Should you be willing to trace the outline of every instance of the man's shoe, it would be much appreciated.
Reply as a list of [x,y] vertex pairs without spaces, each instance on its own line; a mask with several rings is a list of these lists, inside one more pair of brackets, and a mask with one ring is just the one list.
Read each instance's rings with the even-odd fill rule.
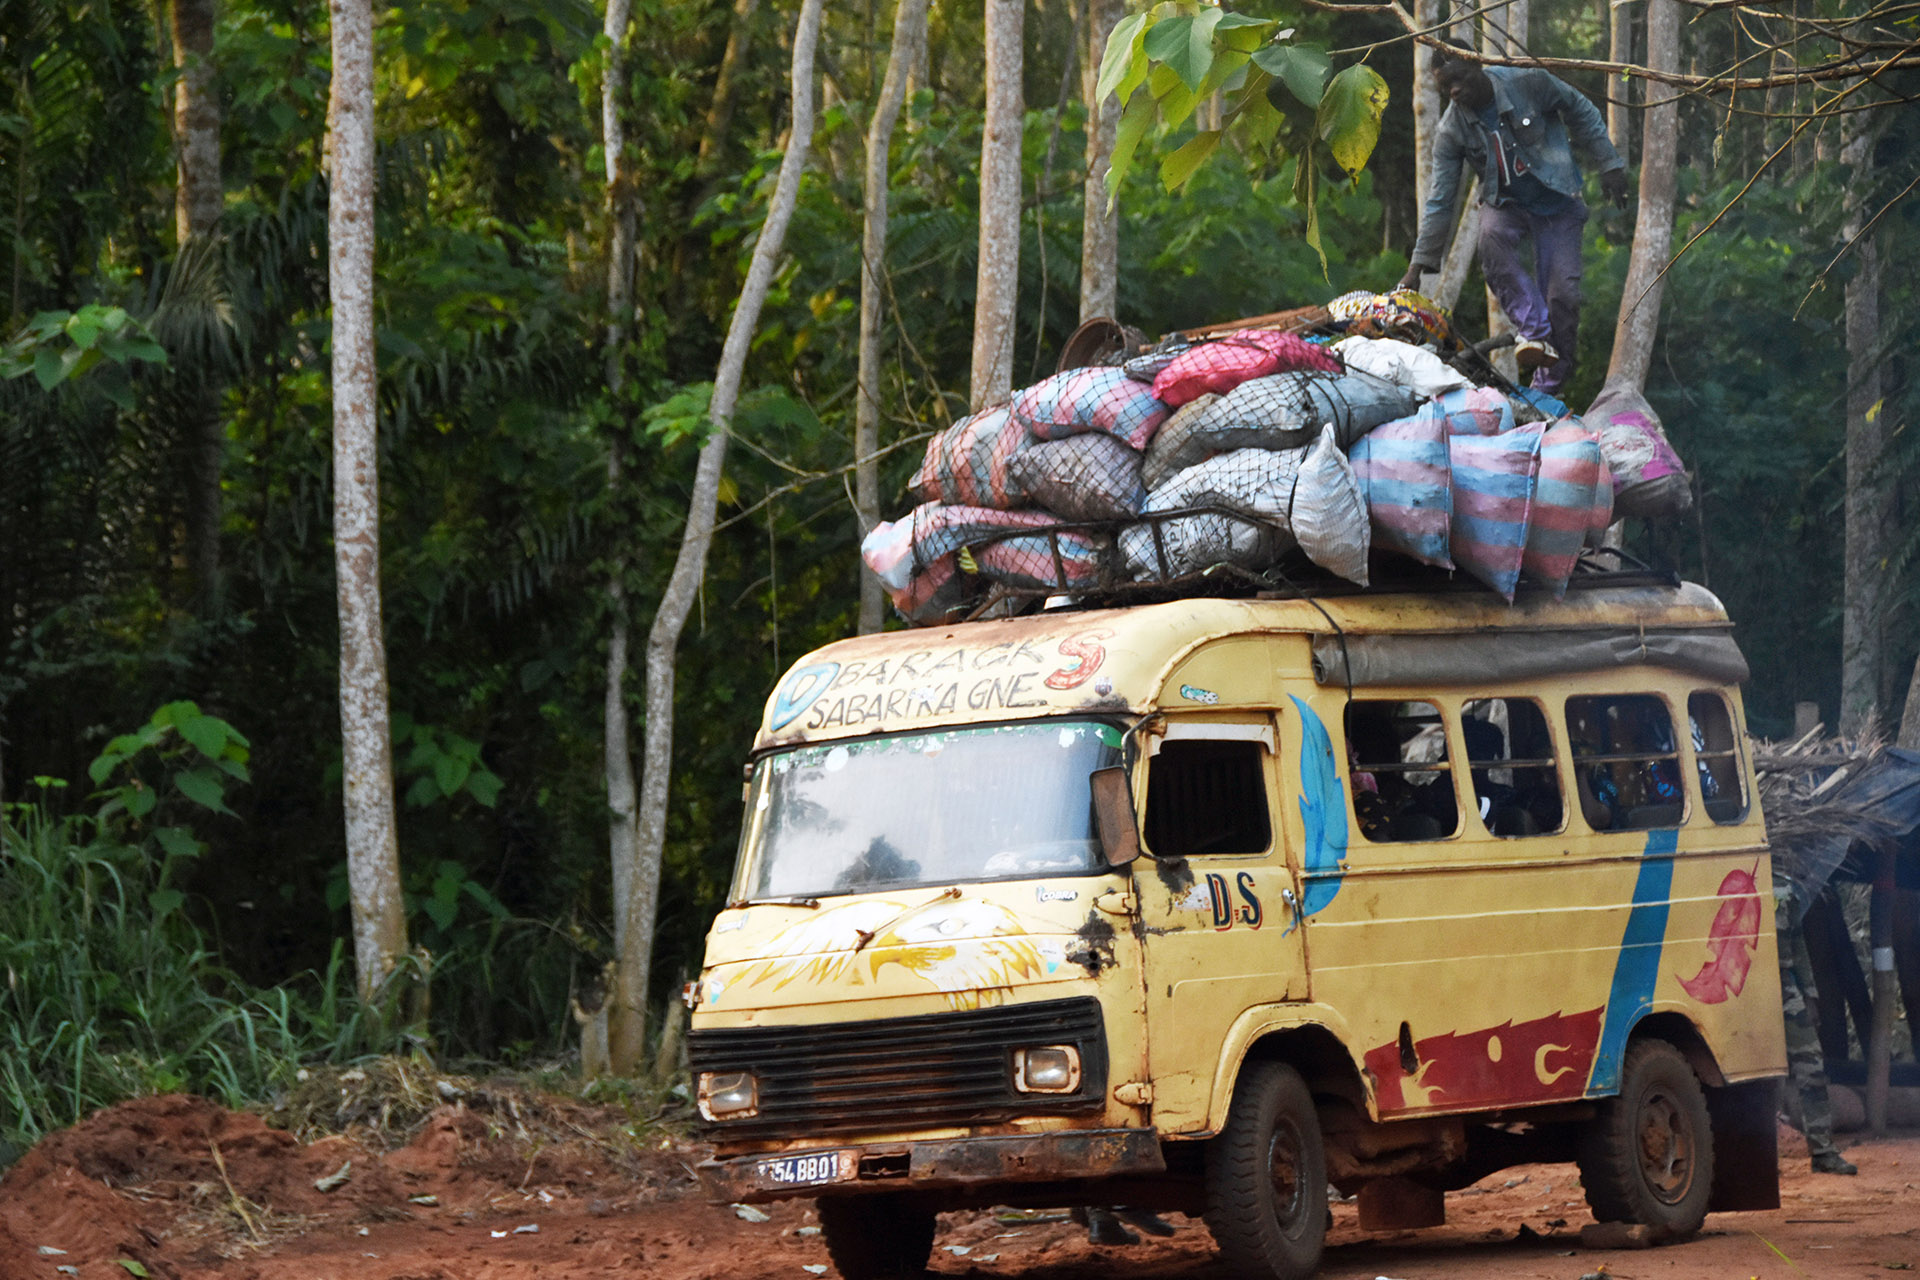
[[1811,1166],[1814,1172],[1849,1176],[1857,1175],[1857,1167],[1836,1151],[1818,1154],[1812,1157]]
[[1122,1221],[1151,1235],[1159,1237],[1170,1237],[1177,1233],[1175,1226],[1156,1214],[1147,1211],[1134,1209],[1120,1209],[1115,1212]]
[[1550,343],[1539,339],[1524,339],[1516,344],[1515,351],[1517,365],[1523,371],[1529,372],[1558,362],[1561,356]]

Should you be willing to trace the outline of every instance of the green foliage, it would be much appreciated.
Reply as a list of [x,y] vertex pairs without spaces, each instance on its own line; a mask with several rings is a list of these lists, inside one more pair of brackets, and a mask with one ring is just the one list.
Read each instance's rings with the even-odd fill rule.
[[74,312],[48,311],[34,316],[0,350],[0,379],[14,379],[31,372],[42,391],[52,391],[55,387],[99,369],[98,388],[120,408],[129,409],[134,405],[128,371],[137,361],[165,365],[168,356],[147,327],[119,307],[88,304]]
[[1103,56],[1098,93],[1116,95],[1123,108],[1107,184],[1115,202],[1136,152],[1156,122],[1171,134],[1186,124],[1200,103],[1216,92],[1228,97],[1219,128],[1199,131],[1163,159],[1159,176],[1168,191],[1181,191],[1226,139],[1256,168],[1294,161],[1294,196],[1306,213],[1301,233],[1328,270],[1318,214],[1320,170],[1332,166],[1352,179],[1362,171],[1377,144],[1389,95],[1385,79],[1362,62],[1333,73],[1331,58],[1320,48],[1293,42],[1296,29],[1186,0],[1164,0],[1146,12],[1132,15],[1116,26]]
[[[208,849],[185,821],[162,822],[175,809],[226,812],[221,792],[246,779],[246,740],[228,724],[184,702],[163,707],[142,729],[114,739],[89,770],[99,787],[85,812],[60,813],[60,780],[37,778],[38,798],[0,808],[0,963],[8,978],[0,994],[0,1142],[22,1145],[99,1107],[140,1094],[184,1089],[204,1092],[238,1107],[289,1083],[303,1061],[347,1058],[373,1048],[350,992],[343,951],[337,948],[326,971],[264,990],[252,989],[219,962],[181,885]],[[155,798],[154,778],[171,779],[188,803]]]

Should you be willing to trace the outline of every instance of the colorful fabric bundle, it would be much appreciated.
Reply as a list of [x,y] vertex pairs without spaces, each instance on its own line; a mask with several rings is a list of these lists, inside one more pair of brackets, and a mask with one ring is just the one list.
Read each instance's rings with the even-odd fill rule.
[[1352,336],[1333,344],[1330,349],[1350,369],[1357,369],[1384,379],[1423,397],[1432,397],[1473,387],[1472,381],[1427,348],[1392,339]]
[[1068,521],[1094,521],[1126,519],[1138,514],[1147,497],[1142,480],[1142,455],[1111,435],[1092,433],[1033,446],[1016,455],[1009,464],[1009,478],[1034,504]]
[[1296,334],[1248,328],[1200,342],[1174,358],[1153,380],[1154,397],[1175,408],[1207,393],[1226,394],[1247,380],[1289,371],[1310,370],[1338,374],[1341,365],[1321,349]]
[[1532,578],[1551,586],[1557,596],[1563,595],[1582,548],[1588,538],[1602,492],[1610,512],[1612,480],[1594,434],[1577,423],[1567,419],[1545,430],[1541,437],[1538,466],[1522,568]]
[[1482,581],[1511,603],[1523,565],[1543,427],[1538,423],[1496,436],[1460,435],[1448,439],[1452,486],[1451,554],[1456,566]]
[[1420,415],[1378,426],[1351,446],[1350,454],[1356,478],[1370,515],[1374,542],[1423,563],[1446,569],[1455,568],[1450,553],[1452,498],[1447,426],[1443,418]]
[[1415,416],[1442,421],[1450,435],[1476,434],[1493,435],[1511,431],[1515,425],[1514,405],[1499,390],[1489,387],[1473,387],[1442,394],[1419,408]]
[[1150,494],[1143,515],[1212,505],[1255,518],[1209,513],[1159,520],[1157,540],[1152,524],[1133,525],[1122,531],[1120,546],[1127,568],[1137,580],[1152,581],[1178,577],[1222,564],[1255,571],[1266,569],[1297,544],[1287,520],[1306,449],[1270,450],[1250,448],[1222,454],[1183,470]]
[[1100,431],[1117,437],[1135,449],[1144,449],[1171,409],[1153,396],[1150,390],[1118,368],[1098,367],[1066,370],[1015,394],[1010,407],[1013,416],[1039,440],[1056,440],[1085,432]]
[[911,489],[927,501],[1004,509],[1021,506],[1027,495],[1008,479],[1008,463],[1031,442],[1027,431],[1003,405],[963,419],[930,441],[922,464],[911,483]]
[[1301,462],[1295,491],[1287,508],[1293,535],[1308,558],[1318,565],[1361,586],[1368,586],[1369,518],[1366,503],[1348,457],[1338,447],[1332,426],[1327,426]]
[[1629,388],[1611,388],[1603,391],[1584,416],[1585,425],[1598,436],[1599,446],[1613,475],[1615,517],[1636,516],[1655,519],[1680,515],[1692,507],[1691,485],[1682,463],[1667,440],[1657,415],[1641,394]]
[[1343,295],[1327,304],[1334,321],[1344,322],[1348,334],[1379,338],[1393,338],[1418,344],[1434,343],[1444,349],[1456,345],[1450,311],[1428,298],[1410,289],[1397,289],[1383,295],[1361,290]]

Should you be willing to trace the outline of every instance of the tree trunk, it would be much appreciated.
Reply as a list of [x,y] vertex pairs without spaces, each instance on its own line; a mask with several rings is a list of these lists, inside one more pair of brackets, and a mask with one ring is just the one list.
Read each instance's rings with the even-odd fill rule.
[[[1432,159],[1433,141],[1445,104],[1441,99],[1435,74],[1435,54],[1429,46],[1415,41],[1413,45],[1412,109],[1415,141],[1415,200],[1414,221],[1417,229],[1432,183]],[[1444,0],[1415,0],[1414,17],[1416,26],[1422,30],[1434,27],[1441,21],[1444,11]]]
[[1841,159],[1852,169],[1845,191],[1847,210],[1842,242],[1861,236],[1854,247],[1857,269],[1844,288],[1847,351],[1845,540],[1840,732],[1853,737],[1871,729],[1878,717],[1884,651],[1886,530],[1891,517],[1889,488],[1882,460],[1888,437],[1882,411],[1882,345],[1879,319],[1880,265],[1875,234],[1860,236],[1866,215],[1866,194],[1872,185],[1872,153],[1876,132],[1868,113],[1849,114]]
[[[607,455],[607,491],[616,496],[622,485],[625,443],[624,358],[630,335],[637,216],[621,108],[627,93],[627,54],[632,0],[608,0],[603,28],[610,45],[602,85],[602,121],[608,231],[604,357],[607,388],[618,417]],[[625,903],[633,890],[637,844],[635,783],[625,691],[629,663],[630,629],[625,579],[627,560],[617,540],[607,588],[610,623],[605,673],[603,761],[608,810],[611,877],[614,903]],[[634,966],[633,943],[625,913],[616,909],[614,916],[615,982]],[[583,1026],[583,1044],[606,1045],[609,1002],[603,999],[588,1013],[591,1023]],[[583,1050],[583,1072],[607,1068],[604,1051],[590,1056]]]
[[[1898,732],[1897,745],[1906,749],[1920,749],[1920,659],[1917,658],[1908,687],[1903,713]],[[1920,1019],[1920,1009],[1914,1009],[1914,1016]]]
[[738,401],[750,342],[784,245],[814,129],[813,72],[823,0],[804,0],[793,42],[792,69],[792,125],[773,196],[726,337],[710,403],[711,434],[700,452],[682,543],[648,637],[646,652],[646,709],[636,871],[629,896],[615,908],[623,913],[639,964],[625,967],[610,1020],[610,1053],[616,1075],[632,1075],[644,1059],[644,1035],[651,941],[656,917],[672,758],[675,651],[699,588],[712,539],[730,421]]
[[1125,14],[1125,0],[1089,0],[1089,33],[1082,60],[1082,94],[1088,117],[1084,197],[1079,318],[1082,322],[1097,317],[1118,318],[1118,249],[1119,219],[1117,207],[1111,207],[1107,179],[1121,112],[1112,94],[1105,101],[1094,101],[1101,62],[1110,34]]
[[[925,38],[928,0],[900,0],[896,11],[891,46],[883,82],[867,134],[865,164],[865,197],[855,431],[856,507],[862,537],[879,522],[880,506],[878,454],[881,390],[881,324],[884,307],[884,270],[888,233],[891,142],[919,46]],[[868,635],[883,629],[884,597],[880,580],[862,563],[859,568],[860,580],[859,632]]]
[[697,153],[696,172],[707,175],[717,163],[732,112],[740,71],[751,43],[753,19],[760,0],[734,0],[733,15],[727,42],[716,78]]
[[970,405],[975,412],[1010,398],[1019,269],[1020,203],[1020,164],[1023,121],[1022,73],[1024,0],[986,0],[986,103],[982,145],[976,307],[971,358]]
[[1448,310],[1456,307],[1477,250],[1477,239],[1479,218],[1478,183],[1477,177],[1465,184],[1459,221],[1430,296]]
[[[1605,108],[1609,136],[1621,158],[1631,164],[1631,123],[1632,99],[1637,81],[1629,77],[1609,75],[1605,82],[1607,86]],[[1616,63],[1631,62],[1633,47],[1633,14],[1630,6],[1633,0],[1609,0],[1609,60]]]
[[[1661,276],[1671,257],[1676,181],[1676,156],[1678,129],[1678,96],[1664,86],[1656,92],[1666,101],[1645,111],[1638,209],[1634,236],[1605,385],[1643,390],[1657,335],[1663,288]],[[1680,0],[1648,0],[1647,23],[1648,66],[1655,71],[1677,71],[1680,63]]]
[[[179,265],[195,254],[209,253],[223,206],[220,140],[221,114],[214,64],[215,0],[171,0],[170,11],[176,78],[173,115],[174,139],[178,158],[175,209]],[[204,617],[218,612],[220,602],[220,536],[222,520],[221,475],[225,444],[224,422],[220,412],[221,388],[208,369],[200,386],[189,392],[186,416],[188,464],[187,545],[197,611]]]
[[370,0],[331,0],[332,84],[329,111],[329,280],[332,316],[334,531],[340,635],[340,689],[345,827],[358,989],[363,1001],[375,1001],[407,945],[394,812],[386,655],[381,621],[376,380],[373,301],[374,219],[373,21]]

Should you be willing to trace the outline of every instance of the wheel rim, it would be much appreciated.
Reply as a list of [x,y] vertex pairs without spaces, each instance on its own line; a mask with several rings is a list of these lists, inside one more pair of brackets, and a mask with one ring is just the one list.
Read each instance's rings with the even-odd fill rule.
[[1639,1163],[1643,1180],[1652,1194],[1664,1204],[1673,1205],[1684,1199],[1691,1188],[1695,1165],[1694,1137],[1686,1115],[1675,1098],[1663,1090],[1648,1095],[1640,1108],[1638,1132]]
[[1306,1188],[1299,1174],[1304,1150],[1304,1143],[1299,1128],[1289,1120],[1277,1121],[1269,1146],[1268,1171],[1275,1215],[1283,1230],[1291,1232],[1300,1216],[1306,1195]]

